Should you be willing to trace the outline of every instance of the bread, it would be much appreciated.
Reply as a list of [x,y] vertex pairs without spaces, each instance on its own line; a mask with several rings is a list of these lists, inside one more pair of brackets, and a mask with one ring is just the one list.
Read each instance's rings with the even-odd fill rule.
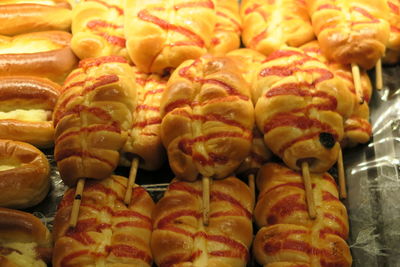
[[379,59],[384,55],[385,47],[389,37],[389,29],[388,16],[389,10],[386,0],[380,0],[369,1],[361,0],[334,0],[308,0],[307,2],[310,15],[312,19],[312,24],[323,52],[328,59],[344,64],[349,64],[354,63],[366,69],[374,67]]
[[160,105],[162,95],[167,85],[168,77],[162,77],[157,74],[150,74],[150,75],[140,72],[135,67],[136,73],[136,80],[138,92],[138,104],[133,112],[133,123],[126,142],[122,150],[127,158],[140,157],[140,167],[147,170],[157,170],[163,165],[166,160],[165,150],[162,143],[160,133],[161,124]]
[[40,150],[26,143],[0,139],[0,189],[2,193],[0,196],[0,207],[15,208],[22,209],[34,206],[42,201],[48,193],[50,186],[50,182],[49,173],[50,167],[46,157]]
[[236,0],[216,0],[216,23],[214,31],[214,35],[211,41],[210,47],[208,51],[213,55],[218,56],[223,56],[228,52],[239,48],[241,43],[240,40],[240,36],[242,28],[241,23],[241,19],[239,13],[239,2]]
[[46,78],[58,83],[62,83],[71,70],[76,67],[77,59],[70,48],[70,44],[71,34],[66,32],[58,31],[49,31],[47,32],[40,32],[24,34],[13,37],[8,37],[0,36],[0,76],[22,75],[30,76],[34,76]]
[[183,63],[172,73],[161,101],[161,114],[163,118],[161,126],[161,137],[168,154],[169,163],[177,178],[192,181],[199,175],[220,179],[227,176],[234,171],[250,152],[252,136],[251,132],[254,124],[253,106],[250,100],[250,93],[249,86],[242,77],[237,67],[238,62],[226,57],[217,57],[205,56],[195,60],[190,60]]
[[256,120],[259,130],[263,132],[266,145],[272,152],[280,157],[291,169],[299,170],[302,162],[307,160],[311,172],[325,172],[337,161],[338,153],[340,147],[339,143],[343,138],[344,133],[343,124],[353,108],[351,94],[346,88],[341,80],[337,79],[324,63],[316,58],[308,56],[305,52],[296,48],[285,48],[272,53],[264,62],[258,72],[254,88],[254,98],[258,99],[255,108]]
[[297,47],[314,39],[314,34],[304,1],[296,0],[268,1],[245,0],[241,2],[240,12],[243,24],[242,39],[246,47],[256,50],[266,55],[268,55],[286,45]]
[[6,76],[0,78],[0,138],[13,140],[27,142],[39,147],[49,147],[53,145],[54,139],[54,129],[51,117],[52,112],[54,108],[60,92],[60,86],[48,79],[29,76]]
[[0,263],[2,267],[45,267],[48,260],[48,256],[51,255],[52,242],[50,233],[40,220],[31,214],[25,212],[3,208],[0,208]]
[[54,30],[58,30],[69,31],[71,24],[71,10],[67,1],[34,1],[13,0],[9,1],[1,1],[0,6],[0,35],[7,35],[11,36],[31,32]]
[[203,226],[202,217],[202,186],[201,181],[191,182],[182,182],[173,180],[163,198],[157,203],[153,213],[153,231],[151,241],[151,247],[155,263],[159,266],[193,266],[234,267],[245,266],[249,258],[248,250],[252,240],[252,208],[250,189],[242,182],[233,176],[222,180],[213,181],[210,190],[211,199],[210,204],[210,217],[208,226]]
[[394,64],[398,62],[400,57],[400,11],[399,13],[400,7],[400,2],[397,0],[386,0],[389,7],[389,18],[388,20],[390,24],[390,29],[389,38],[388,42],[386,46],[386,50],[385,54],[383,58],[383,62],[387,64]]
[[132,110],[135,110],[137,101],[135,75],[132,68],[123,57],[111,56],[81,60],[79,69],[74,70],[67,79],[64,85],[53,115],[53,120],[55,127],[55,147],[54,154],[61,177],[66,184],[70,186],[75,185],[79,178],[88,178],[103,179],[108,177],[116,167],[119,161],[119,150],[123,147],[132,123]]
[[207,52],[207,49],[210,45],[216,22],[215,2],[212,0],[174,0],[157,0],[151,1],[131,0],[127,0],[125,7],[125,35],[127,39],[127,48],[130,57],[139,70],[145,72],[156,72],[160,74],[164,72],[177,67],[186,60],[198,58]]
[[93,57],[116,55],[123,56],[128,59],[128,56],[125,43],[126,41],[124,35],[124,16],[122,0],[110,0],[106,1],[83,1],[77,4],[73,9],[72,30],[73,36],[71,42],[71,46],[75,54],[81,59]]
[[346,208],[338,199],[338,190],[335,181],[328,173],[320,174],[311,174],[311,179],[317,216],[315,220],[310,219],[308,215],[303,182],[301,173],[295,172],[284,166],[274,163],[269,163],[260,168],[257,178],[257,186],[260,192],[254,213],[255,221],[260,228],[253,243],[253,253],[258,263],[265,266],[287,266],[278,264],[282,262],[302,264],[309,267],[336,266],[351,266],[352,260],[349,248],[345,241],[348,237],[349,226]]
[[54,223],[54,228],[53,232],[55,243],[52,263],[53,267],[70,266],[68,267],[94,266],[98,265],[119,267],[126,266],[151,267],[152,257],[150,250],[150,237],[152,228],[151,221],[151,216],[154,206],[154,202],[146,191],[142,188],[137,186],[133,188],[131,202],[127,207],[123,201],[128,179],[120,176],[112,176],[101,181],[87,180],[83,191],[77,224],[75,228],[69,228],[69,220],[75,192],[75,188],[68,189],[58,207]]
[[344,137],[341,143],[341,147],[351,147],[368,142],[372,134],[371,124],[369,122],[369,109],[368,105],[372,91],[372,86],[370,80],[366,71],[361,71],[361,83],[364,101],[360,102],[359,97],[356,96],[355,88],[350,65],[345,65],[327,60],[322,53],[317,41],[313,41],[301,47],[308,55],[316,57],[328,65],[329,68],[336,77],[341,80],[351,94],[350,95],[353,102],[353,108],[347,116],[347,118],[344,123]]

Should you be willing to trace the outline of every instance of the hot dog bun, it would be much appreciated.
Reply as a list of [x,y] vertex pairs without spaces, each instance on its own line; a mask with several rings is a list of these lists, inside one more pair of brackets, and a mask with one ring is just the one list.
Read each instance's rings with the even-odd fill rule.
[[0,266],[25,267],[45,267],[51,253],[52,242],[50,233],[40,220],[31,214],[25,212],[3,208],[0,208]]
[[48,161],[43,153],[32,145],[21,142],[0,139],[0,191],[2,192],[0,195],[0,207],[17,208],[26,208],[34,206],[42,201],[48,193],[50,186],[49,170],[50,168]]
[[47,79],[28,76],[9,76],[5,77],[0,77],[0,138],[27,142],[40,147],[47,147],[53,145],[54,135],[54,130],[51,118],[51,114],[59,95],[60,86],[57,84]]
[[67,75],[75,68],[78,62],[70,47],[71,34],[66,32],[58,31],[49,31],[45,32],[28,33],[11,37],[0,36],[0,76],[21,75],[27,75],[48,78],[53,81],[58,83],[62,83]]

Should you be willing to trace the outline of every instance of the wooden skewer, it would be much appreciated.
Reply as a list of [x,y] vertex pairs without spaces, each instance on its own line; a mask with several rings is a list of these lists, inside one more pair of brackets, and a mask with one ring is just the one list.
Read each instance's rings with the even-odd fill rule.
[[73,228],[76,226],[78,220],[79,210],[81,202],[83,191],[86,179],[82,178],[84,179],[79,179],[77,184],[76,189],[75,195],[72,208],[70,217],[69,226]]
[[342,150],[340,147],[339,151],[338,160],[338,172],[339,188],[339,192],[340,198],[344,199],[347,198],[346,184],[344,168],[343,159]]
[[377,90],[381,90],[383,88],[383,84],[382,69],[382,63],[380,58],[376,64],[375,71],[376,87]]
[[314,199],[312,189],[310,174],[308,162],[304,161],[303,161],[301,165],[303,177],[303,180],[305,188],[306,199],[308,207],[308,212],[311,219],[315,219],[316,217],[316,213]]
[[248,177],[248,182],[251,194],[252,204],[253,208],[255,204],[255,176],[254,174],[250,174]]
[[204,175],[202,179],[203,193],[203,224],[208,227],[209,221],[210,201],[210,178],[208,177],[204,177]]
[[137,157],[133,158],[130,171],[128,183],[126,193],[125,191],[124,203],[127,205],[129,205],[131,201],[132,189],[134,186],[137,174],[139,163],[139,159],[140,158]]
[[364,97],[362,89],[361,81],[360,70],[358,65],[354,63],[351,64],[353,79],[355,87],[356,95],[359,100],[360,104],[364,102]]

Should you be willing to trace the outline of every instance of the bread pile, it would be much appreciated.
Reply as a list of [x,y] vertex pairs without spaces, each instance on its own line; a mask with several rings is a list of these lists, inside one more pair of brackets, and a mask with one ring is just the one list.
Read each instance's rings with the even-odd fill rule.
[[[0,145],[0,207],[23,209],[34,206],[43,200],[50,188],[49,163],[39,148],[53,148],[61,179],[69,187],[58,207],[53,230],[54,248],[48,230],[33,216],[14,210],[0,209],[0,266],[44,266],[51,261],[54,267],[92,266],[152,266],[153,262],[159,266],[247,266],[252,245],[254,258],[263,266],[351,266],[352,258],[346,241],[349,230],[346,207],[340,202],[336,183],[326,172],[341,159],[342,148],[368,143],[372,133],[368,103],[371,97],[372,85],[365,71],[384,62],[393,64],[398,61],[399,4],[393,0],[355,1],[308,0],[255,1],[217,0],[139,0],[17,1],[0,3]],[[166,160],[175,176],[161,200],[155,204],[146,190],[135,183],[135,177],[143,175],[141,170],[156,171],[166,165]],[[252,218],[255,202],[254,175],[260,192],[253,217],[259,229],[253,244]],[[113,174],[119,166],[131,166],[129,179]],[[311,204],[315,203],[315,215],[311,216]],[[273,157],[282,163],[267,163]],[[237,174],[248,181],[248,185],[238,179]],[[308,180],[305,169],[312,171]],[[239,49],[242,40],[245,48]]]

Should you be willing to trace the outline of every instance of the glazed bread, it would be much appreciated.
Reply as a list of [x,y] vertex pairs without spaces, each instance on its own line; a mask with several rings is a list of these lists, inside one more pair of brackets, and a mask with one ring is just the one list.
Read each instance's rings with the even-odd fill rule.
[[217,18],[213,36],[208,52],[215,56],[223,56],[228,52],[240,48],[241,23],[241,19],[239,13],[239,2],[236,0],[216,0],[216,12]]
[[0,196],[0,207],[23,209],[34,206],[41,202],[44,199],[48,192],[50,187],[50,182],[49,173],[50,167],[47,159],[41,151],[31,145],[22,142],[0,139],[0,189],[2,193]]
[[384,55],[386,43],[388,42],[389,34],[390,30],[388,21],[389,15],[389,8],[386,0],[362,1],[364,0],[307,0],[308,9],[312,20],[312,24],[323,52],[328,59],[344,64],[349,64],[354,63],[366,69],[374,67],[379,59]]
[[0,6],[0,35],[7,35],[11,36],[31,32],[55,30],[69,31],[71,24],[71,10],[67,1],[37,1],[12,0],[10,1],[1,1]]
[[211,41],[214,32],[216,21],[215,0],[155,0],[151,1],[131,0],[126,0],[125,11],[125,35],[127,39],[127,47],[129,55],[136,66],[143,72],[156,72],[161,74],[165,71],[178,67],[184,61],[190,59],[195,59],[206,53]]
[[46,262],[48,262],[51,254],[52,246],[51,234],[38,218],[28,213],[20,211],[3,208],[0,208],[0,263],[2,267],[47,267]]
[[389,7],[389,15],[390,31],[389,38],[388,42],[386,46],[386,51],[383,60],[384,63],[389,64],[394,64],[398,62],[400,57],[400,0],[386,0]]
[[23,75],[47,78],[58,83],[62,83],[71,70],[75,68],[77,64],[77,59],[70,47],[71,34],[66,32],[58,31],[48,31],[46,32],[29,33],[10,37],[0,36],[0,76]]
[[253,253],[258,263],[265,266],[293,266],[289,263],[298,263],[294,266],[320,267],[327,266],[337,266],[350,267],[352,262],[350,250],[345,241],[348,237],[349,228],[346,207],[338,200],[338,190],[335,181],[328,173],[320,174],[311,174],[311,179],[317,215],[315,221],[309,218],[307,210],[302,174],[291,170],[285,166],[273,163],[268,163],[261,168],[257,178],[257,186],[260,192],[254,213],[255,221],[261,229],[257,234],[253,244]]
[[210,190],[210,217],[208,226],[203,226],[202,217],[202,181],[184,182],[173,180],[163,198],[157,203],[153,213],[153,231],[151,241],[151,248],[155,263],[159,266],[181,266],[244,267],[249,258],[248,250],[252,240],[252,210],[250,189],[236,177],[230,177],[212,182]]
[[343,139],[344,132],[343,123],[353,109],[353,103],[351,94],[340,79],[336,78],[326,65],[315,57],[311,57],[301,50],[296,48],[285,48],[272,53],[264,62],[257,73],[254,92],[254,96],[257,100],[255,108],[256,120],[259,130],[263,132],[266,145],[272,152],[280,157],[291,169],[300,170],[300,166],[303,161],[308,161],[311,172],[323,172],[328,170],[332,165],[336,163],[340,146],[339,142]]
[[243,78],[236,66],[239,63],[228,57],[217,57],[205,56],[195,60],[190,60],[183,63],[173,73],[161,100],[161,114],[163,118],[161,126],[161,137],[168,154],[169,163],[173,171],[178,178],[190,181],[194,180],[200,175],[219,179],[227,176],[235,170],[250,152],[254,119],[253,105],[250,100],[250,93],[249,86]]
[[313,41],[300,48],[310,56],[316,57],[328,65],[329,68],[336,77],[341,80],[351,94],[353,105],[353,109],[347,118],[344,123],[344,137],[341,143],[341,147],[351,147],[368,142],[372,134],[371,124],[369,122],[369,108],[368,104],[372,93],[372,86],[368,75],[365,71],[361,71],[361,83],[364,99],[364,101],[360,103],[359,99],[356,95],[354,83],[351,68],[349,65],[345,65],[327,60],[321,50],[317,41]]
[[261,166],[271,159],[272,155],[271,151],[267,148],[264,142],[263,136],[257,128],[258,127],[254,127],[253,132],[253,136],[251,149],[249,155],[245,158],[241,164],[235,172],[239,174],[243,174],[247,175],[252,174],[256,174]]
[[0,78],[0,138],[27,142],[39,147],[49,147],[53,145],[54,139],[54,129],[51,116],[60,92],[60,86],[48,79],[29,76],[6,76]]
[[108,177],[119,163],[119,150],[123,147],[132,123],[132,110],[135,110],[137,101],[135,75],[132,68],[123,57],[110,56],[106,57],[87,59],[80,62],[79,68],[73,71],[67,79],[53,114],[53,120],[55,128],[55,147],[54,154],[61,177],[67,185],[72,186],[81,178],[88,178],[103,179]]
[[69,228],[69,220],[75,192],[75,188],[68,189],[59,205],[55,218],[53,234],[55,242],[54,252],[52,261],[53,267],[111,266],[120,267],[134,266],[141,267],[150,267],[152,263],[152,256],[150,250],[150,239],[152,228],[151,216],[154,206],[154,202],[144,188],[137,186],[133,188],[131,203],[127,206],[123,201],[128,179],[124,177],[114,175],[101,181],[91,180],[86,182],[82,197],[77,224],[75,228]]
[[162,77],[157,74],[151,74],[149,75],[141,72],[134,68],[136,73],[136,80],[138,92],[138,104],[133,112],[133,123],[126,142],[123,148],[124,156],[130,159],[134,157],[140,157],[140,167],[147,170],[157,170],[163,165],[166,159],[165,150],[162,143],[160,133],[161,124],[160,105],[162,95],[167,85],[168,77]]
[[122,0],[110,0],[94,1],[86,0],[79,3],[73,8],[72,30],[73,36],[71,42],[72,49],[77,56],[82,59],[85,58],[115,55],[123,56],[128,58],[125,42],[126,42],[124,35],[124,13]]
[[314,35],[309,16],[306,7],[305,2],[301,0],[287,0],[269,1],[243,0],[240,9],[240,13],[243,25],[242,40],[246,47],[256,50],[266,55],[268,55],[286,45],[297,47],[314,39]]

